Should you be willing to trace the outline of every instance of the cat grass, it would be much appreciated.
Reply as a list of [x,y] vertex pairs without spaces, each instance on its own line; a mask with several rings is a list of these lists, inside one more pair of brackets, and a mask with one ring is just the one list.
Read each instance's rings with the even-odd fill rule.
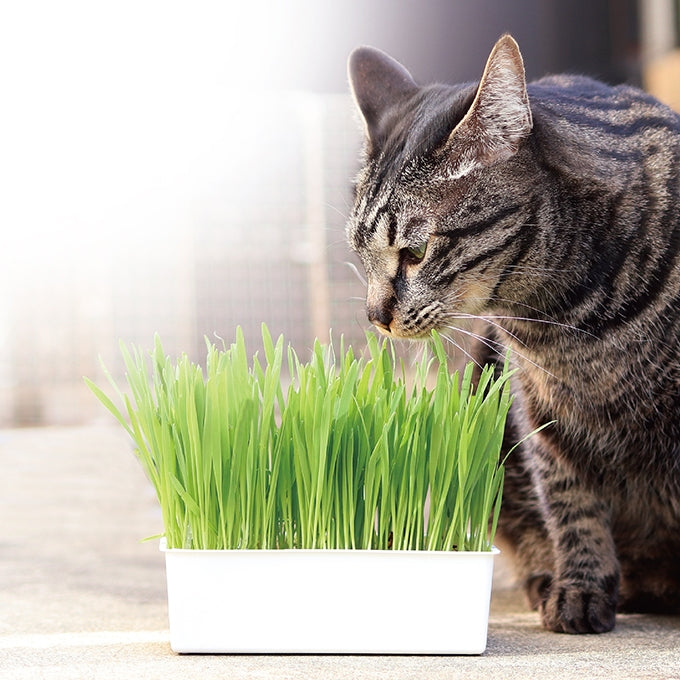
[[[415,365],[415,377],[410,381],[391,344],[368,333],[366,356],[356,356],[352,348],[315,343],[309,362],[303,362],[281,336],[274,342],[265,325],[261,328],[265,355],[249,358],[242,330],[238,329],[232,346],[219,348],[207,341],[205,369],[191,362],[185,354],[174,361],[166,355],[158,336],[150,354],[121,344],[129,395],[106,373],[121,408],[89,378],[86,384],[132,437],[138,458],[157,492],[168,548],[213,549],[337,549],[491,551],[500,509],[504,472],[499,456],[511,397],[507,362],[498,378],[491,367],[484,368],[476,388],[472,384],[473,365],[469,363],[462,374],[450,373],[440,336],[433,332],[430,351]],[[285,361],[290,379],[286,388],[282,376]]]

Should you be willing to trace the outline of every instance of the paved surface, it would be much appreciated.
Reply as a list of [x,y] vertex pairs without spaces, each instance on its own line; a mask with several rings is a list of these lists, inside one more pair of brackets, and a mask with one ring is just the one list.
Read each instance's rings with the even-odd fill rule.
[[168,642],[164,564],[155,542],[139,543],[140,538],[158,533],[161,521],[152,492],[133,456],[126,434],[112,426],[98,425],[89,427],[0,431],[0,676],[3,680],[74,679],[209,679],[216,678],[253,679],[378,679],[529,678],[533,680],[680,678],[680,617],[620,616],[616,630],[608,635],[571,637],[547,633],[540,628],[536,615],[525,608],[522,597],[512,588],[501,560],[495,580],[487,651],[482,657],[368,656],[183,656],[172,654]]

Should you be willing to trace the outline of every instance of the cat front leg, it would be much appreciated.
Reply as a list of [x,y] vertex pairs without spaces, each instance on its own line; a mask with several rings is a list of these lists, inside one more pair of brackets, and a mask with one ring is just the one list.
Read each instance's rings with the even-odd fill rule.
[[620,577],[620,571],[610,527],[610,510],[607,503],[596,490],[587,486],[563,459],[549,455],[548,449],[537,446],[535,450],[535,480],[554,550],[555,570],[552,581],[546,589],[544,598],[538,607],[545,627],[556,632],[569,633],[602,633],[614,629]]

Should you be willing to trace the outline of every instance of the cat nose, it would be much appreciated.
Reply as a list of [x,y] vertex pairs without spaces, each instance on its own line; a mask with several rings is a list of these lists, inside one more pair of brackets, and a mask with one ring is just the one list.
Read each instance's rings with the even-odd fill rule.
[[390,332],[390,325],[393,320],[393,316],[391,310],[388,306],[372,306],[367,309],[368,320],[375,326],[387,332]]

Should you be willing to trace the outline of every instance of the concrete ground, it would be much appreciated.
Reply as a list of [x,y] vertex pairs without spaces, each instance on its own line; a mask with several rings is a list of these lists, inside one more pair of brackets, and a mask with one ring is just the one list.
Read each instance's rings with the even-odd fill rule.
[[160,532],[160,516],[153,493],[134,457],[125,432],[107,424],[87,427],[0,431],[0,676],[3,680],[74,679],[80,680],[226,678],[353,679],[528,678],[538,680],[680,678],[680,617],[620,616],[615,632],[600,636],[561,636],[541,630],[536,613],[528,611],[508,576],[507,567],[500,558],[494,584],[487,651],[481,657],[233,655],[200,656],[175,654],[169,649],[164,564],[156,542],[140,543],[138,539]]

